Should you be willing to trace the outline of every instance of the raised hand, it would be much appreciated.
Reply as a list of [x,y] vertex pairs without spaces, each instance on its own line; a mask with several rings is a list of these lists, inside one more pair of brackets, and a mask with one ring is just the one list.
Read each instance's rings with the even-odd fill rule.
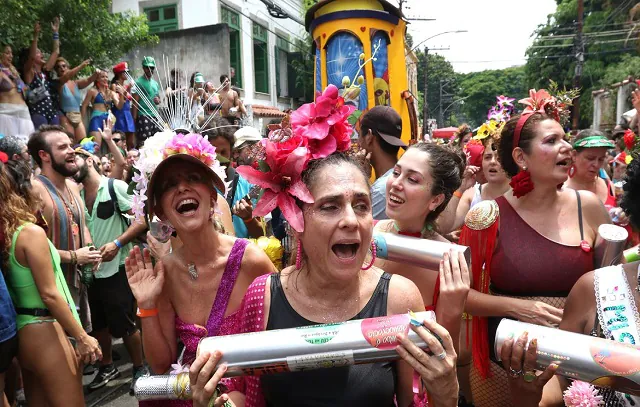
[[113,135],[112,132],[112,126],[111,116],[109,115],[107,119],[103,121],[103,129],[99,129],[100,132],[103,139],[107,141],[111,140]]
[[154,268],[152,264],[149,249],[144,249],[144,253],[141,253],[140,248],[136,246],[130,253],[125,262],[125,268],[129,284],[133,294],[141,308],[146,309],[154,309],[158,298],[162,292],[164,281],[164,268],[162,262],[158,261]]
[[470,188],[474,186],[476,182],[476,174],[480,171],[480,167],[468,165],[465,169],[463,176],[462,183],[459,189],[460,192],[463,192]]
[[39,35],[41,31],[41,26],[39,21],[36,21],[35,25],[34,23],[34,38],[37,38]]
[[60,19],[57,15],[53,20],[51,24],[52,30],[56,34],[59,30],[60,23]]

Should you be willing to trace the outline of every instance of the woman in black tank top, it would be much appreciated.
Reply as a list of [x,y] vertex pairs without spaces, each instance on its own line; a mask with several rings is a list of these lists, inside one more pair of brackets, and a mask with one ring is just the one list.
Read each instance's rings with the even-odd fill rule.
[[[324,159],[312,161],[301,176],[315,202],[300,205],[304,222],[304,232],[295,232],[299,248],[296,264],[280,272],[258,278],[251,286],[245,298],[251,310],[251,297],[263,292],[265,321],[255,324],[251,330],[272,330],[342,322],[405,313],[409,310],[424,310],[422,296],[413,282],[399,275],[392,276],[375,267],[369,267],[372,260],[366,258],[371,246],[373,227],[370,192],[367,177],[356,161],[342,154],[334,154]],[[420,377],[436,407],[456,407],[458,388],[455,371],[456,356],[451,338],[447,331],[435,323],[425,322],[430,329],[443,338],[444,347],[422,327],[416,329],[437,356],[429,356],[404,338],[398,337],[398,352],[402,359],[395,361],[308,371],[280,373],[236,380],[228,396],[234,401],[239,400],[237,388],[245,391],[244,406],[331,406],[404,407],[425,405],[426,399],[414,401],[414,384],[420,388]],[[218,359],[201,355],[191,368],[194,375],[208,372]],[[196,394],[203,394],[202,385],[196,382],[192,386],[195,407],[207,406],[205,397]],[[414,367],[420,375],[414,378]]]

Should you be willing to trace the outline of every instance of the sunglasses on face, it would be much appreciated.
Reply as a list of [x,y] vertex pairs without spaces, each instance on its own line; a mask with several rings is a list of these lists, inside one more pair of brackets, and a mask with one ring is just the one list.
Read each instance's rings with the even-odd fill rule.
[[113,138],[113,141],[116,143],[120,142],[122,140],[119,138]]
[[63,64],[56,66],[57,71],[58,70],[64,68],[68,67],[67,66],[66,64]]

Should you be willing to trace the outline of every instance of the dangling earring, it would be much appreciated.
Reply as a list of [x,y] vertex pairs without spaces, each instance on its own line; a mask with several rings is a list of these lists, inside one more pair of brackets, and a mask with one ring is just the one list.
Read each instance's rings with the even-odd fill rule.
[[572,178],[575,176],[576,169],[575,164],[572,164],[568,173],[568,175],[571,179]]
[[372,255],[371,256],[371,260],[368,266],[364,267],[361,267],[361,270],[365,271],[369,269],[374,265],[377,255],[377,246],[375,242],[375,241],[372,240],[371,243],[371,251]]
[[531,175],[525,166],[520,172],[513,177],[509,183],[513,191],[514,196],[520,198],[530,192],[534,189],[534,185],[531,179]]
[[297,270],[301,270],[302,266],[302,244],[300,240],[298,240],[297,248],[296,253],[296,259],[295,266]]

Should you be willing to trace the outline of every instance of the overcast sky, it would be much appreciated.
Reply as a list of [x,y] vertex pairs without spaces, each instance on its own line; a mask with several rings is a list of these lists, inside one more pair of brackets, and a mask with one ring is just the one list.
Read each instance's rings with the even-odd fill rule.
[[[408,0],[403,11],[406,17],[432,18],[436,21],[411,21],[409,32],[413,37],[415,45],[432,36],[445,31],[467,30],[467,33],[445,34],[429,40],[420,46],[421,50],[426,45],[430,48],[450,48],[450,50],[432,51],[444,56],[451,62],[456,72],[470,72],[491,69],[500,69],[525,63],[524,53],[532,40],[531,35],[539,24],[546,23],[548,14],[553,14],[556,8],[555,0],[539,0],[535,1],[515,0]],[[398,0],[389,1],[397,4]]]

